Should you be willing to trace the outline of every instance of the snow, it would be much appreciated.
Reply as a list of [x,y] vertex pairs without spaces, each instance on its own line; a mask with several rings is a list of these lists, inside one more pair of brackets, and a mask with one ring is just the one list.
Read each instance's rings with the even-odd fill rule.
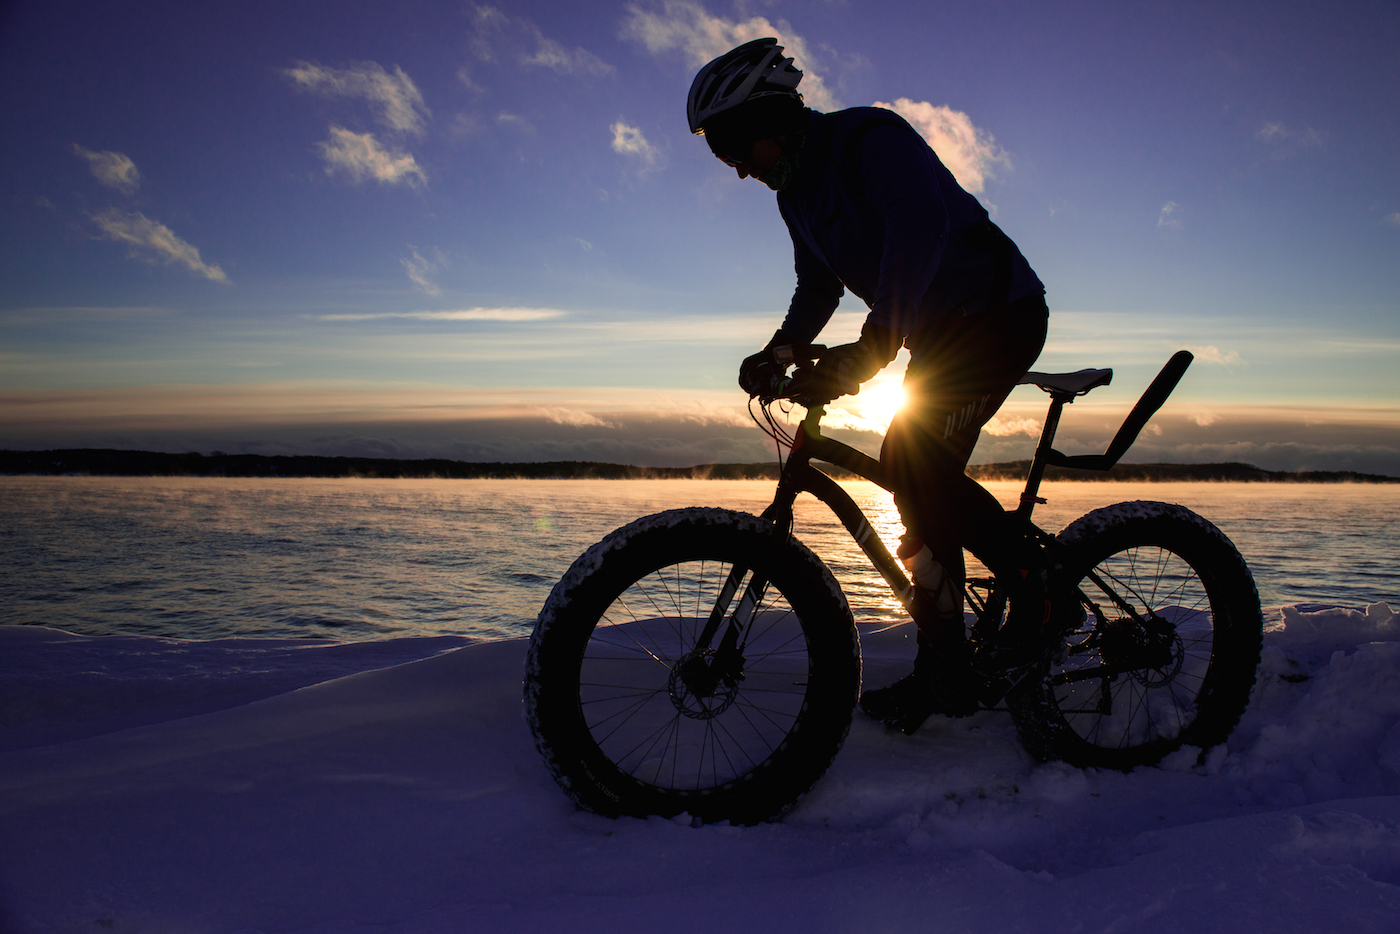
[[[1239,931],[1394,931],[1400,927],[1400,618],[1380,603],[1364,610],[1298,606],[1269,609],[1264,655],[1249,712],[1226,746],[1123,774],[1031,762],[1004,712],[931,722],[910,738],[860,717],[827,777],[782,822],[745,828],[658,819],[611,820],[577,811],[549,778],[520,716],[525,643],[423,638],[348,644],[278,641],[187,642],[143,637],[81,637],[31,626],[0,629],[0,932],[194,932],[332,934],[527,931]],[[910,633],[896,628],[863,636],[867,682],[887,681],[907,667]]]

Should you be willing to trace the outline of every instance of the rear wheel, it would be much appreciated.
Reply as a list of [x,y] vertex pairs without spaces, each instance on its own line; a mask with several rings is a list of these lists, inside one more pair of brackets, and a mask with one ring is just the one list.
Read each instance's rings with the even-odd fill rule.
[[[714,509],[682,509],[645,518],[614,532],[579,558],[551,593],[532,636],[525,686],[526,713],[539,748],[560,785],[583,807],[609,816],[688,813],[705,821],[755,822],[776,816],[803,795],[828,767],[847,733],[859,685],[859,649],[851,614],[835,580],[813,553],[756,516]],[[712,617],[719,621],[708,641],[700,637]],[[727,645],[724,637],[736,615],[741,621]]]
[[1066,577],[1076,582],[1082,605],[1081,619],[1064,633],[1054,657],[1019,685],[1007,699],[1026,748],[1040,759],[1062,759],[1076,765],[1126,769],[1155,762],[1185,744],[1205,749],[1224,741],[1246,709],[1260,655],[1262,618],[1257,591],[1247,566],[1231,542],[1211,523],[1181,506],[1137,501],[1106,507],[1080,518],[1059,535]]

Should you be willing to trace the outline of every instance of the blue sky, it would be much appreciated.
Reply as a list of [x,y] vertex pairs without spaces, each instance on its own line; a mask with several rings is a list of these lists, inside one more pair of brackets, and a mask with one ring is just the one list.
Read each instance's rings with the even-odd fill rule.
[[[1400,475],[1400,55],[1400,6],[1394,2],[1314,3],[626,3],[49,3],[15,2],[0,8],[0,447],[96,446],[530,460],[574,458],[668,465],[770,458],[733,382],[739,359],[763,344],[792,291],[791,246],[767,188],[739,180],[686,131],[684,97],[697,65],[745,38],[777,34],[807,73],[802,88],[819,110],[884,102],[909,115],[1024,251],[1048,287],[1052,327],[1040,370],[1114,366],[1116,381],[1067,413],[1062,448],[1077,452],[1100,446],[1157,367],[1178,347],[1195,348],[1199,361],[1128,460],[1243,460],[1274,468],[1356,469]],[[980,444],[975,461],[1027,457],[1043,404],[1037,390],[1021,389]],[[837,419],[868,450],[878,443],[881,407],[857,397]],[[857,332],[863,309],[848,296],[827,337],[837,342]]]

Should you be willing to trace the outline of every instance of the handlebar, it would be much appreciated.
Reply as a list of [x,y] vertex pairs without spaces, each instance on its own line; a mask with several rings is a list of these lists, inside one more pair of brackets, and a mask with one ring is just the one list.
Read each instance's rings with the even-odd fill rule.
[[[780,399],[787,399],[809,408],[832,401],[831,399],[810,395],[804,391],[807,374],[828,348],[821,344],[785,345],[774,348],[774,355],[783,367],[782,371],[773,377],[755,396],[764,404]],[[789,366],[795,367],[791,375],[786,374]]]

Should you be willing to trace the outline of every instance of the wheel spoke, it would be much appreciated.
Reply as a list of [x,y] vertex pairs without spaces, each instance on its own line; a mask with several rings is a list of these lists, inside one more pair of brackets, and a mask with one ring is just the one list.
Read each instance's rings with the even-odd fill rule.
[[[1065,670],[1092,670],[1101,665],[1120,672],[1115,656],[1122,652],[1125,659],[1140,654],[1139,640],[1167,637],[1142,629],[1162,626],[1161,619],[1174,626],[1199,618],[1208,598],[1195,571],[1168,549],[1151,546],[1131,547],[1105,559],[1093,570],[1099,581],[1118,591],[1106,608],[1111,614],[1107,631],[1098,626],[1099,637],[1092,648],[1084,644],[1074,656],[1077,664]],[[1177,679],[1181,675],[1198,685],[1202,679],[1194,672],[1180,671],[1186,658],[1200,662],[1202,638],[1175,643],[1178,657],[1174,670],[1171,665],[1116,676],[1111,682],[1099,681],[1090,697],[1085,697],[1088,682],[1071,682],[1058,690],[1060,710],[1068,716],[1071,727],[1092,745],[1121,749],[1178,736],[1191,717],[1195,693]],[[1154,673],[1168,679],[1154,688],[1150,680]],[[1124,600],[1134,605],[1130,616],[1119,609]],[[1071,634],[1071,646],[1085,637]],[[1107,713],[1101,699],[1107,691]],[[1203,659],[1209,664],[1209,647]]]
[[[1038,755],[1061,756],[1075,763],[1124,767],[1153,762],[1185,742],[1209,745],[1221,741],[1242,714],[1257,657],[1259,617],[1256,594],[1246,566],[1225,537],[1207,523],[1180,507],[1142,502],[1133,511],[1102,511],[1075,524],[1060,538],[1078,558],[1068,563],[1083,579],[1076,585],[1089,610],[1082,623],[1066,635],[1062,658],[1011,703],[1020,730]],[[1251,628],[1232,628],[1231,642],[1222,644],[1220,629],[1239,623]]]
[[639,520],[601,542],[564,577],[546,605],[532,639],[526,691],[527,717],[540,747],[564,789],[583,806],[608,814],[673,814],[684,810],[706,819],[760,820],[781,810],[803,793],[829,764],[845,734],[859,685],[859,653],[849,612],[828,571],[805,548],[754,517],[717,510],[681,510]]
[[773,754],[795,728],[810,682],[809,644],[800,621],[777,584],[769,584],[744,637],[742,680],[727,672],[712,672],[713,693],[696,695],[707,667],[718,663],[714,645],[697,654],[694,641],[733,565],[706,559],[663,566],[632,584],[604,611],[584,653],[579,687],[581,711],[595,742],[609,759],[638,780],[680,790],[701,790],[737,780]]

